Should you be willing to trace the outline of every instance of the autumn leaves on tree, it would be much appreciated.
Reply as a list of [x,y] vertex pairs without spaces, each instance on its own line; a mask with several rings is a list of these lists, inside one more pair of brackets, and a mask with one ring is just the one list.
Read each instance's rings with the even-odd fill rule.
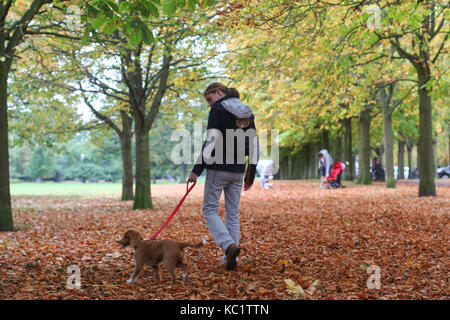
[[[246,1],[243,6],[230,8],[222,22],[235,31],[230,41],[233,52],[228,56],[231,72],[249,92],[249,100],[261,110],[259,118],[268,126],[283,129],[281,145],[292,150],[294,155],[312,144],[326,146],[321,137],[327,135],[334,139],[340,139],[344,122],[349,129],[353,118],[358,120],[358,127],[359,183],[370,184],[370,154],[375,145],[379,129],[377,118],[381,115],[383,126],[382,141],[387,172],[386,186],[395,187],[393,147],[395,139],[418,141],[419,197],[436,195],[434,181],[435,175],[435,136],[437,131],[445,132],[445,116],[440,113],[448,104],[448,61],[445,57],[448,50],[448,3],[440,1],[405,1],[399,2],[379,1],[369,4],[362,2],[340,1],[329,3],[318,1],[313,4],[285,2],[275,5],[271,2]],[[415,120],[408,123],[400,119],[404,115]],[[438,105],[438,110],[432,109],[432,98]],[[346,150],[352,149],[352,145],[346,145]],[[352,159],[347,151],[347,160]],[[414,132],[416,125],[420,130]],[[347,137],[346,143],[352,143]]]

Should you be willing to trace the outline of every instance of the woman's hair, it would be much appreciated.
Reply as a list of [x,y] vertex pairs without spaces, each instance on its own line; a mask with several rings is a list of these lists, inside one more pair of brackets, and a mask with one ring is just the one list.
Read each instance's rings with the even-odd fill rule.
[[233,88],[229,88],[227,87],[223,84],[219,82],[214,82],[209,85],[208,85],[203,94],[204,96],[208,94],[216,92],[217,89],[221,91],[226,95],[237,95],[239,98],[239,93],[237,89]]

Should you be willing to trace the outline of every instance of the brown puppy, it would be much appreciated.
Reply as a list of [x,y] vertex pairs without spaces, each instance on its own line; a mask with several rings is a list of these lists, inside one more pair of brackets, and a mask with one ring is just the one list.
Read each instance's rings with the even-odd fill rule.
[[200,248],[205,242],[205,240],[197,244],[189,243],[185,242],[181,243],[173,240],[147,240],[142,238],[138,231],[130,229],[126,231],[122,239],[117,241],[123,248],[129,245],[135,250],[135,259],[136,265],[133,273],[127,283],[135,283],[137,278],[145,265],[149,265],[153,268],[155,275],[155,281],[159,282],[159,264],[163,261],[164,266],[171,276],[172,280],[172,284],[176,282],[174,270],[176,266],[183,269],[183,280],[188,282],[187,265],[182,260],[184,255],[183,250],[186,247]]

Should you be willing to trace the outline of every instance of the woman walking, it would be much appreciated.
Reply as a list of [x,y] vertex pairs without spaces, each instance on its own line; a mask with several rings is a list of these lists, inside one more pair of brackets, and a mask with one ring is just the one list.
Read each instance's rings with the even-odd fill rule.
[[[255,176],[257,160],[259,150],[254,119],[251,109],[242,103],[239,97],[239,92],[233,88],[228,88],[220,82],[214,82],[207,87],[204,93],[204,97],[210,106],[207,128],[207,138],[204,144],[200,155],[190,174],[189,181],[195,181],[206,168],[206,177],[204,191],[203,213],[208,227],[217,244],[224,252],[223,262],[227,270],[234,270],[236,266],[236,258],[240,252],[239,243],[240,236],[239,207],[242,184],[245,190],[249,190],[253,183]],[[218,213],[219,201],[223,189],[225,196],[225,222],[223,222]],[[249,156],[247,170],[245,170],[245,156]],[[244,134],[244,143],[238,138]]]

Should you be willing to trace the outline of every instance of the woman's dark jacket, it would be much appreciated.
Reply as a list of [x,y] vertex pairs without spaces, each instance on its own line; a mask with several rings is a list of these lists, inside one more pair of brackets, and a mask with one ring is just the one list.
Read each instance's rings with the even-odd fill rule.
[[[245,172],[245,158],[238,157],[238,148],[244,147],[242,138],[234,137],[233,150],[234,158],[228,160],[233,160],[227,162],[227,147],[231,149],[231,145],[227,145],[226,141],[227,129],[234,129],[229,131],[228,134],[238,134],[243,132],[237,132],[239,129],[236,124],[237,119],[249,119],[249,123],[248,127],[242,129],[245,136],[245,155],[248,156],[248,165],[245,180],[248,185],[252,184],[255,178],[257,159],[258,161],[259,144],[256,133],[256,129],[253,115],[250,108],[242,103],[237,95],[228,95],[223,98],[215,102],[211,107],[209,114],[207,126],[207,130],[216,129],[220,131],[223,144],[216,143],[214,150],[211,155],[215,160],[206,161],[203,152],[205,146],[209,143],[208,138],[203,145],[202,152],[192,170],[199,177],[205,168],[209,169],[243,173]],[[216,149],[222,145],[223,162],[219,160],[220,153]],[[231,158],[231,150],[228,150],[228,156]],[[253,156],[252,150],[256,153],[256,157]],[[251,141],[256,142],[256,149],[254,143],[249,142]]]

